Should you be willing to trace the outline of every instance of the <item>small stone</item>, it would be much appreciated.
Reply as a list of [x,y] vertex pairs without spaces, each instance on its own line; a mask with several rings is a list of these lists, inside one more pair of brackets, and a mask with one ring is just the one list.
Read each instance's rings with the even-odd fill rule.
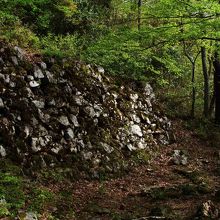
[[91,159],[93,155],[93,153],[91,152],[83,152],[82,154],[85,160],[91,160]]
[[70,128],[68,128],[66,132],[66,135],[68,139],[73,139],[74,137],[74,131]]
[[137,149],[132,145],[132,144],[128,144],[127,147],[130,151],[133,151]]
[[28,126],[25,126],[24,130],[25,136],[25,140],[30,134],[30,130]]
[[131,130],[132,134],[138,135],[140,137],[144,136],[143,135],[142,131],[139,125],[135,124],[131,126]]
[[42,109],[46,106],[45,105],[44,101],[34,100],[32,101],[37,108]]
[[115,149],[106,143],[101,143],[102,146],[106,152],[110,154],[110,152],[111,154],[114,150]]
[[133,102],[137,102],[138,98],[139,98],[138,94],[130,94],[130,98]]
[[147,96],[152,95],[150,94],[154,91],[153,90],[150,84],[146,83],[144,89],[144,91]]
[[4,108],[4,104],[2,98],[0,98],[0,108]]
[[31,144],[33,152],[37,152],[41,150],[41,147],[40,147],[38,138],[32,138],[32,144]]
[[74,126],[75,127],[79,127],[79,125],[77,117],[74,115],[70,115],[70,119]]
[[201,208],[200,217],[203,217],[209,219],[217,219],[215,220],[219,219],[220,215],[220,210],[215,206],[211,200],[208,200],[208,201],[202,204]]
[[46,70],[47,68],[47,67],[46,63],[42,62],[41,61],[40,65],[42,69]]
[[5,83],[8,83],[6,84],[10,83],[10,76],[7,74],[5,74],[4,80],[5,78]]
[[51,83],[56,83],[57,82],[54,78],[53,74],[48,71],[45,71],[45,73],[47,80]]
[[35,67],[34,73],[34,77],[38,79],[40,79],[44,78],[44,75],[41,69],[37,67]]
[[51,149],[52,152],[56,154],[58,154],[61,149],[62,151],[62,146],[57,144],[56,147]]
[[11,88],[15,88],[16,87],[16,83],[11,81],[10,81],[9,85]]
[[5,148],[1,145],[0,146],[0,153],[1,157],[5,157],[7,155],[6,152]]
[[25,217],[22,219],[27,220],[38,220],[37,214],[33,212],[27,212]]
[[55,100],[53,99],[51,100],[47,103],[49,106],[55,106],[56,104]]
[[30,81],[29,83],[30,87],[34,88],[40,86],[40,84],[38,82],[34,81]]
[[66,116],[62,116],[58,119],[61,124],[65,126],[69,126],[70,124],[68,118]]
[[179,165],[186,165],[188,162],[188,157],[187,159],[186,154],[185,156],[181,150],[174,150],[173,159],[174,164]]
[[18,65],[18,61],[16,56],[12,56],[11,59],[13,63],[13,64],[17,66]]
[[31,75],[27,75],[27,79],[30,83],[30,81],[34,81],[34,77]]
[[80,96],[76,95],[78,96],[73,96],[73,99],[77,105],[82,106],[83,104],[84,99],[82,98],[84,97]]
[[98,68],[98,72],[102,74],[106,73],[105,72],[104,68],[99,66]]
[[94,109],[93,108],[93,107],[88,106],[84,109],[87,114],[92,118],[94,118],[96,115],[96,113]]
[[15,45],[14,49],[17,53],[18,58],[21,60],[23,60],[25,53],[20,47],[16,46]]

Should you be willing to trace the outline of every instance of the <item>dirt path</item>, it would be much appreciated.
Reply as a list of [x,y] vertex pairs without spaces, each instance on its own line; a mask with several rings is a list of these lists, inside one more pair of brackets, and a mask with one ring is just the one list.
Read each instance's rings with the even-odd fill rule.
[[[142,165],[131,170],[127,175],[122,178],[104,181],[90,181],[82,180],[77,182],[72,186],[72,190],[74,201],[74,210],[76,211],[77,219],[107,220],[108,219],[150,219],[140,217],[153,216],[166,216],[160,219],[194,219],[199,206],[203,203],[212,200],[219,209],[220,204],[215,195],[216,191],[220,189],[220,178],[218,170],[218,149],[211,146],[207,143],[198,139],[193,132],[184,129],[181,122],[174,122],[177,140],[175,144],[163,148],[158,156],[148,165]],[[172,155],[174,149],[181,149],[188,153],[188,162],[186,166],[180,165],[174,165],[172,161]]]

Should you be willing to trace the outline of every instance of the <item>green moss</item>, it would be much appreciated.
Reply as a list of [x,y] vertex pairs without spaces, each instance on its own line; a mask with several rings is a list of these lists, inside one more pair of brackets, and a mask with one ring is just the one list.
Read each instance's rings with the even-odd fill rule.
[[147,163],[151,160],[152,156],[150,152],[148,151],[150,150],[136,150],[138,151],[134,151],[134,153],[132,155],[131,161],[132,160],[136,163],[138,164],[143,163]]

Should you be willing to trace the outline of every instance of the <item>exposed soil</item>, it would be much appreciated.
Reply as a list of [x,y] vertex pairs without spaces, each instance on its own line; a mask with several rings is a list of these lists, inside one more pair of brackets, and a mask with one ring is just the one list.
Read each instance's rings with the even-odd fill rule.
[[[217,207],[220,208],[219,198],[215,194],[220,188],[219,153],[220,148],[213,147],[206,141],[199,139],[194,132],[186,129],[181,121],[173,122],[176,138],[176,143],[162,148],[158,156],[152,160],[151,164],[144,164],[134,168],[123,177],[109,180],[80,180],[71,184],[55,185],[53,191],[59,192],[65,189],[72,197],[73,201],[73,209],[76,215],[76,219],[84,220],[91,219],[95,220],[122,219],[150,219],[145,217],[155,215],[155,207],[160,207],[159,209],[167,219],[196,219],[195,217],[199,206],[211,199]],[[172,155],[174,149],[179,149],[183,150],[187,153],[189,160],[187,165],[174,165],[172,161]],[[163,215],[159,212],[158,216]]]

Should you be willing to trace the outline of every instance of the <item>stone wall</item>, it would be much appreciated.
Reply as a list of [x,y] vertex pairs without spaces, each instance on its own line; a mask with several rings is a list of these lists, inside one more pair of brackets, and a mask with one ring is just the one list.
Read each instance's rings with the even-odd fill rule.
[[103,68],[89,65],[79,62],[68,60],[57,61],[52,58],[42,61],[31,61],[28,55],[19,47],[11,48],[0,42],[0,157],[8,157],[22,164],[26,170],[57,166],[67,166],[77,170],[86,169],[95,176],[102,170],[107,171],[111,173],[129,165],[132,160],[132,155],[141,151],[150,152],[159,146],[169,144],[170,121],[155,109],[155,97],[151,86],[147,83],[140,86],[133,86],[129,83],[106,75]]

